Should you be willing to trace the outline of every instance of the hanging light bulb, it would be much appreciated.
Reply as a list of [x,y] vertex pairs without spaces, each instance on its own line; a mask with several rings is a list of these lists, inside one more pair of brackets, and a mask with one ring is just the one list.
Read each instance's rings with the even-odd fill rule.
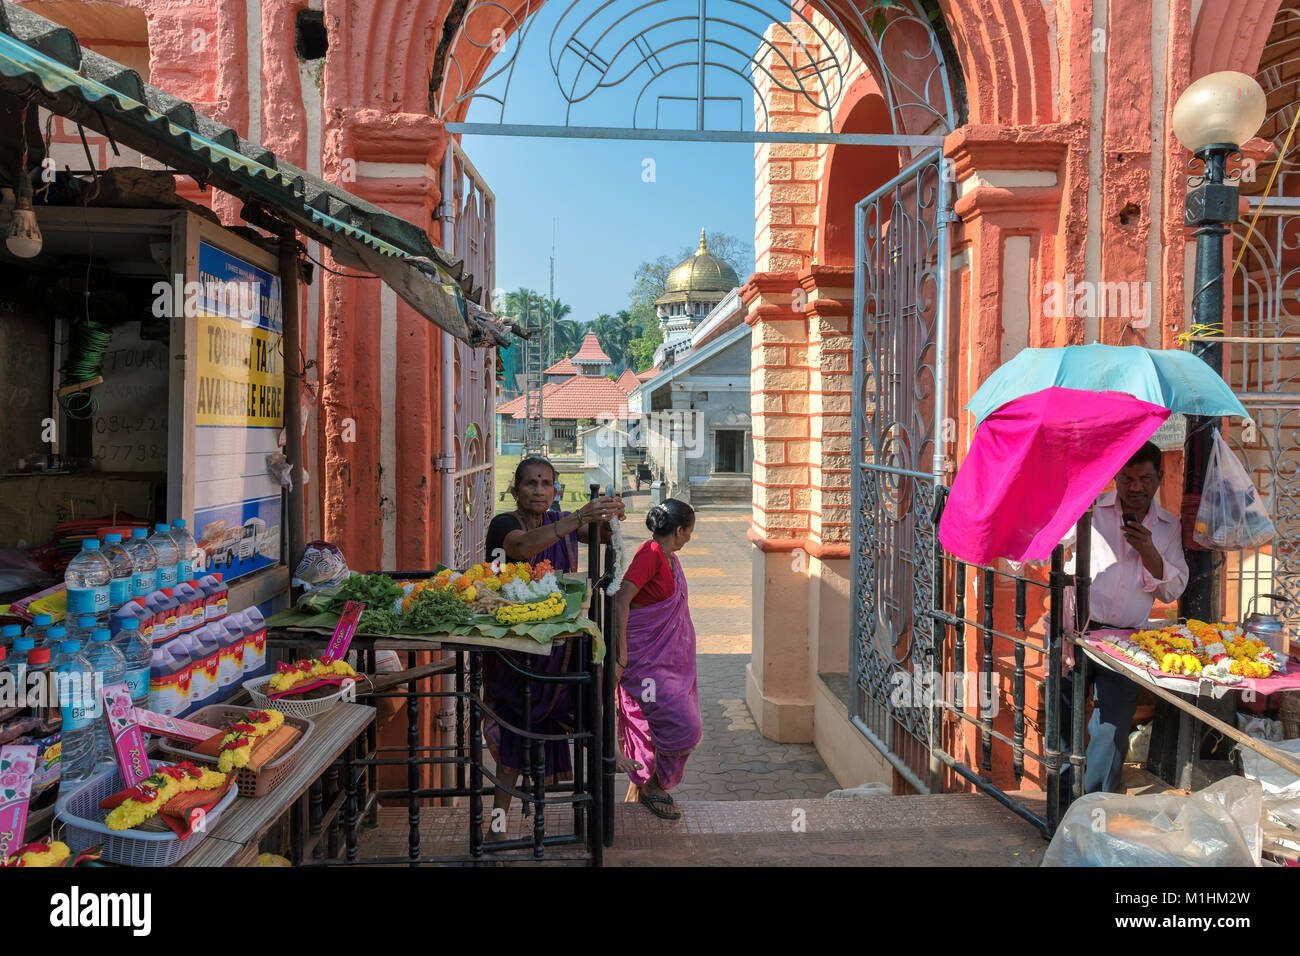
[[25,169],[21,171],[16,192],[16,200],[6,238],[6,247],[12,255],[22,258],[31,258],[40,254],[43,244],[43,240],[32,205],[32,193]]

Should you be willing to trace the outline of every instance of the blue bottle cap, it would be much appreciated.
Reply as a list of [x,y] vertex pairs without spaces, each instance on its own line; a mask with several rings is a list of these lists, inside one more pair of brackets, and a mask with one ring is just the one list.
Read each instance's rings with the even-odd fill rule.
[[65,640],[60,643],[59,648],[60,652],[64,654],[77,654],[81,648],[81,642],[77,640]]
[[132,530],[132,538],[147,538],[148,534],[146,529],[142,528],[136,528]]
[[0,628],[0,637],[19,637],[22,632],[22,628],[18,625],[5,625]]
[[105,543],[115,543],[120,544],[122,540],[121,534],[117,533],[111,533],[104,536]]
[[155,531],[159,533],[165,533],[170,530],[168,525],[164,523],[159,523],[155,525]]
[[52,625],[47,632],[47,642],[53,642],[63,639],[66,634],[66,628],[62,625]]
[[139,630],[139,621],[135,618],[128,617],[121,622],[120,629],[123,630]]
[[97,642],[105,642],[111,640],[111,631],[107,628],[95,628],[92,632],[92,641]]
[[16,653],[23,653],[31,650],[35,647],[35,642],[33,638],[21,637],[16,637],[13,642],[13,648]]
[[84,539],[82,543],[82,550],[98,550],[100,546],[100,542],[97,539],[92,538],[88,539]]
[[52,623],[52,617],[48,614],[36,614],[34,617],[34,625],[40,627],[49,627]]
[[177,519],[172,522],[172,527],[177,528],[182,528],[182,529],[186,527],[186,521],[183,519]]

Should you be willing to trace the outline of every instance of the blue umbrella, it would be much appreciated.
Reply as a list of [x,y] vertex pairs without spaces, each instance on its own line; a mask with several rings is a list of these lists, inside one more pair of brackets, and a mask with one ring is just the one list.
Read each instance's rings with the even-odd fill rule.
[[1007,402],[1051,387],[1127,393],[1143,401],[1185,414],[1212,417],[1249,415],[1225,382],[1202,359],[1184,350],[1153,350],[1137,346],[1090,345],[1057,348],[1027,348],[992,373],[965,407],[980,421]]

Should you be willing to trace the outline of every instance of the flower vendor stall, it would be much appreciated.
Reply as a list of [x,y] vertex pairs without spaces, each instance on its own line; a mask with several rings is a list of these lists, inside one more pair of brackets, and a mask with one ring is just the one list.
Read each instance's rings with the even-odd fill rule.
[[[351,642],[362,677],[360,690],[374,700],[394,699],[406,708],[410,738],[406,747],[380,747],[373,734],[366,752],[355,760],[358,790],[355,819],[348,822],[348,843],[341,863],[467,862],[505,851],[528,850],[539,860],[551,846],[577,846],[593,864],[599,862],[604,840],[605,738],[602,667],[606,644],[599,624],[583,614],[588,596],[595,593],[596,614],[608,599],[576,575],[559,576],[548,563],[495,561],[460,569],[437,567],[433,571],[355,574],[332,586],[306,592],[292,608],[268,619],[268,646],[319,654],[351,603],[363,604]],[[423,801],[467,803],[467,855],[429,855],[421,851],[418,824],[412,824],[407,856],[363,856],[354,841],[357,818],[375,815],[379,799],[406,800],[412,821],[418,821]],[[534,725],[532,706],[523,705],[521,725],[504,721],[484,694],[485,664],[489,658],[525,677],[525,702],[560,684],[569,686],[574,696],[573,726],[561,734],[547,733]],[[516,787],[502,783],[485,745],[485,726],[491,720],[525,740],[523,776]],[[531,834],[517,839],[484,839],[501,832],[484,813],[484,800],[500,788],[521,801],[532,818]],[[407,657],[407,674],[424,678],[440,672],[452,679],[449,689],[422,689],[418,680],[381,689],[370,687],[377,652],[394,651]],[[452,744],[421,747],[415,741],[416,712],[424,703],[437,707],[456,728]],[[547,744],[573,747],[572,781],[553,781],[544,756]],[[570,644],[569,666],[559,673],[544,673],[542,666],[555,647]],[[405,765],[408,783],[401,789],[380,786],[378,769]],[[554,806],[572,806],[572,827],[556,832]],[[431,651],[449,651],[450,658],[419,668],[416,656]],[[434,786],[420,786],[421,768],[447,768]],[[282,671],[310,662],[283,662]]]

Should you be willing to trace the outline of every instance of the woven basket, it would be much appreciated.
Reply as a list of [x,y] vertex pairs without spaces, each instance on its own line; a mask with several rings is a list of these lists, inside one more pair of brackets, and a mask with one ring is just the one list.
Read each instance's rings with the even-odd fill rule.
[[244,682],[243,686],[250,696],[256,709],[273,708],[285,714],[303,718],[310,718],[327,712],[343,700],[345,695],[354,696],[347,687],[341,686],[337,692],[325,697],[302,700],[294,700],[282,698],[273,699],[267,696],[264,692],[271,679],[271,674]]
[[1281,693],[1281,702],[1279,708],[1279,715],[1283,729],[1283,737],[1288,740],[1300,738],[1300,691],[1293,691]]
[[[286,714],[285,723],[300,730],[300,736],[288,750],[271,763],[258,770],[248,767],[240,768],[237,772],[236,782],[240,796],[255,798],[266,796],[292,771],[302,752],[302,747],[315,728],[311,720]],[[240,718],[259,709],[221,704],[206,707],[187,717],[187,721],[219,729]],[[190,751],[180,742],[163,738],[160,742],[161,749],[171,757],[216,768],[218,759]]]
[[97,844],[103,844],[101,860],[129,866],[159,867],[172,865],[194,849],[211,830],[219,816],[239,795],[237,787],[231,787],[225,796],[206,814],[204,827],[182,840],[172,832],[151,832],[136,830],[112,830],[103,823],[109,811],[98,808],[99,801],[124,789],[125,785],[116,767],[92,777],[66,796],[60,796],[56,806],[56,815],[65,825],[64,840],[74,855]]

